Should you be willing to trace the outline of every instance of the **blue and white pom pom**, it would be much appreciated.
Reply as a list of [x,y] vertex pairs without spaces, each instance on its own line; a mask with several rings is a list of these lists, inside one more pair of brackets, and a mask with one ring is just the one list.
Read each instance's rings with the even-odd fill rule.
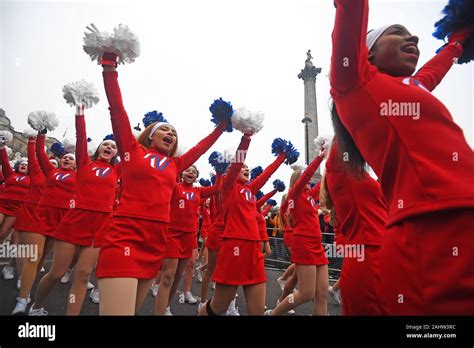
[[90,83],[83,80],[80,81],[72,82],[64,86],[62,90],[64,98],[68,104],[72,106],[83,105],[86,109],[95,106],[99,101],[98,92],[93,83]]
[[274,208],[277,204],[277,203],[274,199],[270,199],[265,202],[269,205],[273,206]]
[[49,132],[55,130],[59,123],[57,119],[55,114],[51,112],[41,111],[32,111],[28,116],[28,123],[33,129],[37,131],[41,131],[46,128]]
[[230,122],[232,118],[234,111],[232,106],[230,102],[225,101],[221,98],[214,100],[209,109],[212,115],[211,121],[217,125],[223,122],[227,122],[227,127],[225,131],[229,132],[233,131],[232,123]]
[[209,157],[209,162],[216,172],[216,173],[221,174],[225,173],[230,163],[225,159],[224,155],[218,152],[219,151],[213,151]]
[[203,178],[202,177],[199,181],[199,183],[202,187],[206,187],[211,186],[211,181]]
[[[433,36],[439,39],[444,40],[448,38],[455,31],[462,28],[473,26],[474,22],[474,1],[470,0],[449,0],[448,4],[445,7],[442,12],[445,16],[435,23],[435,29]],[[463,52],[457,61],[460,64],[469,62],[474,59],[474,33],[463,43]]]
[[234,128],[244,133],[250,133],[255,134],[259,132],[263,127],[264,115],[259,112],[252,112],[244,108],[240,108],[235,110],[232,117],[232,124]]
[[285,191],[286,187],[283,181],[276,179],[275,181],[274,179],[273,186],[276,191],[281,192]]
[[145,128],[152,124],[156,122],[161,122],[168,123],[168,122],[164,117],[162,113],[155,110],[154,111],[148,112],[145,115],[143,119],[143,123],[145,127]]
[[0,144],[4,145],[8,145],[12,142],[13,138],[13,134],[10,132],[6,130],[0,130]]
[[54,154],[57,157],[61,157],[65,152],[65,147],[59,142],[55,143],[50,147],[50,152]]
[[263,173],[263,170],[261,166],[256,166],[258,167],[254,167],[250,172],[250,176],[251,180],[253,180]]
[[93,24],[86,27],[88,31],[85,32],[83,50],[90,56],[92,61],[97,61],[99,64],[104,53],[114,53],[119,57],[118,64],[133,63],[140,54],[140,44],[137,36],[131,31],[127,25],[120,24],[114,28],[113,34],[109,34],[108,32],[102,32]]
[[300,154],[299,152],[289,140],[287,146],[285,150],[286,154],[286,159],[285,163],[289,165],[290,165],[294,163],[298,160]]
[[275,139],[274,139],[271,146],[272,148],[272,153],[276,156],[280,155],[281,153],[285,152],[285,151],[287,147],[287,141],[281,138],[277,138]]
[[258,191],[255,195],[256,199],[259,200],[264,197],[264,193],[262,191]]

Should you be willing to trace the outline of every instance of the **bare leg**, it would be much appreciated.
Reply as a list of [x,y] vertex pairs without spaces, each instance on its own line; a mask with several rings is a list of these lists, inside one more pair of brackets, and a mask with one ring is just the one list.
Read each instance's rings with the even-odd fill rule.
[[264,315],[265,306],[266,282],[257,284],[245,286],[243,287],[246,300],[247,308],[248,315]]
[[155,311],[154,311],[156,315],[164,315],[167,306],[168,306],[170,290],[174,280],[177,271],[179,259],[175,258],[164,258],[162,265],[162,270],[160,286],[156,297],[155,304]]
[[295,271],[292,276],[289,279],[287,283],[286,283],[282,293],[279,299],[280,303],[281,302],[289,295],[292,294],[298,282],[298,279],[297,274]]
[[25,258],[23,262],[24,263],[21,275],[21,279],[22,279],[19,297],[26,299],[29,295],[37,274],[38,267],[42,267],[41,266],[46,239],[46,237],[40,234],[24,232],[20,232],[20,238],[23,244],[28,245],[33,249],[37,250],[36,256],[29,258]]
[[198,249],[194,249],[193,252],[191,259],[189,259],[188,263],[187,263],[184,275],[184,280],[183,278],[184,284],[184,292],[190,292],[191,290],[193,276],[196,259],[198,253]]
[[7,238],[11,231],[16,219],[16,217],[12,216],[5,216],[4,220],[0,228],[0,243],[4,241]]
[[321,266],[317,266],[316,280],[315,291],[314,304],[314,308],[313,315],[327,315],[327,305],[328,287],[327,287],[329,275],[328,274],[328,267],[326,264]]
[[[179,283],[188,264],[190,259],[179,259],[178,265],[172,285],[170,289],[167,306],[169,306],[174,296],[179,285]],[[192,277],[192,273],[191,271],[191,275]]]
[[293,274],[295,269],[295,265],[293,262],[291,265],[287,267],[287,268],[280,278],[285,281],[289,279]]
[[136,300],[135,309],[135,313],[137,313],[140,309],[147,295],[154,278],[149,278],[151,279],[139,279],[138,282]]
[[[237,293],[238,286],[231,286],[218,283],[217,282],[216,287],[215,294],[211,301],[210,305],[212,310],[216,315],[220,315],[227,311],[230,303],[235,297],[236,291]],[[208,315],[207,311],[206,306],[202,306],[199,312],[199,316],[206,316]]]
[[135,315],[137,293],[138,279],[134,278],[100,278],[98,281],[100,301],[99,302],[100,315]]
[[215,268],[218,254],[217,251],[213,251],[209,250],[208,253],[208,261],[207,268],[202,280],[201,287],[201,303],[205,303],[207,301],[208,295],[209,287]]
[[338,279],[332,286],[332,287],[334,291],[338,291],[340,288],[340,278],[338,278]]

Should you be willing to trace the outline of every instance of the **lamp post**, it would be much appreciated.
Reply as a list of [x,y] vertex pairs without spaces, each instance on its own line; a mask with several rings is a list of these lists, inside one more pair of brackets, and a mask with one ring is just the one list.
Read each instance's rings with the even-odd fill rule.
[[308,165],[309,165],[309,151],[310,153],[309,144],[309,124],[312,122],[311,118],[306,115],[303,119],[302,122],[305,126],[305,164]]

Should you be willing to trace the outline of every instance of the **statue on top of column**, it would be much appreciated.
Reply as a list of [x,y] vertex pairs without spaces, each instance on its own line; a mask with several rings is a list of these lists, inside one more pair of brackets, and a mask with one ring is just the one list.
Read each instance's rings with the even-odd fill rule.
[[313,56],[311,54],[311,49],[309,49],[306,54],[307,54],[307,58],[305,62],[305,65],[308,66],[312,67],[313,66],[312,62]]

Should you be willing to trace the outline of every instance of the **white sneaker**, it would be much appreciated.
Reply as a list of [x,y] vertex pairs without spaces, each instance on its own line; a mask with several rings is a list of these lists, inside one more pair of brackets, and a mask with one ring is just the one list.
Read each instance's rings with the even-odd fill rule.
[[9,266],[5,266],[2,271],[3,275],[3,278],[6,280],[10,280],[14,278],[14,271],[15,271],[14,267]]
[[272,310],[267,310],[264,312],[264,316],[271,316],[272,314]]
[[154,281],[152,285],[150,288],[153,297],[156,297],[159,289],[159,284],[155,284]]
[[26,308],[27,306],[30,302],[31,301],[29,297],[26,299],[18,297],[17,299],[17,303],[13,311],[12,310],[12,315],[24,315],[26,312]]
[[87,290],[91,290],[95,288],[94,284],[93,284],[89,281],[88,280],[87,286]]
[[71,275],[72,271],[73,270],[67,270],[66,272],[60,280],[61,283],[65,284],[69,282],[70,280]]
[[226,315],[227,316],[240,316],[240,314],[237,307],[235,305],[236,299],[232,300],[227,310]]
[[170,310],[170,307],[168,306],[165,311],[164,315],[167,316],[173,316],[173,315]]
[[336,291],[334,290],[332,286],[329,286],[328,291],[328,293],[333,302],[340,305],[341,303],[340,290]]
[[198,312],[200,312],[201,308],[205,306],[207,302],[206,300],[206,302],[202,303],[204,302],[199,302],[198,307]]
[[30,307],[29,312],[29,316],[47,316],[48,314],[48,312],[43,308],[38,309],[34,309],[34,304]]
[[97,288],[93,288],[91,291],[89,296],[93,303],[98,304],[99,302],[99,289]]
[[16,285],[18,290],[22,289],[21,288],[21,278],[18,278],[17,280],[17,284]]
[[193,296],[191,292],[185,292],[184,294],[184,298],[185,302],[189,303],[190,304],[195,304],[197,303],[197,299]]
[[287,282],[287,280],[283,280],[282,277],[278,277],[280,278],[277,278],[277,281],[280,286],[281,290],[283,291],[285,286]]
[[[291,310],[287,311],[287,314],[292,315],[294,315],[296,313],[293,309],[289,309]],[[278,298],[276,305],[277,307],[280,303],[279,299]]]
[[203,275],[202,276],[202,271],[198,270],[196,272],[196,278],[198,282],[202,283]]

